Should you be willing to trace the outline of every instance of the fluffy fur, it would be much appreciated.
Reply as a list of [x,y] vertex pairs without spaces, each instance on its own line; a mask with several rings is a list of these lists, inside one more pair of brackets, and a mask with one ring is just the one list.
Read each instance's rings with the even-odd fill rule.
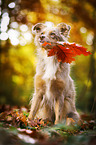
[[49,51],[42,48],[42,43],[44,43],[44,41],[51,42],[58,42],[56,41],[60,42],[58,43],[67,42],[68,35],[70,30],[70,26],[66,25],[68,24],[62,23],[58,24],[57,27],[54,27],[53,24],[49,28],[46,24],[40,23],[39,23],[34,26],[33,27],[33,32],[35,36],[35,43],[37,47],[38,64],[37,65],[35,78],[34,83],[35,91],[32,100],[31,108],[29,116],[29,120],[31,120],[37,117],[45,119],[47,118],[52,121],[56,123],[54,124],[65,121],[67,117],[69,117],[73,118],[73,120],[77,122],[79,119],[79,115],[76,110],[75,105],[75,90],[74,83],[71,77],[70,76],[70,65],[67,63],[62,63],[57,61],[56,56],[47,57],[47,51]]

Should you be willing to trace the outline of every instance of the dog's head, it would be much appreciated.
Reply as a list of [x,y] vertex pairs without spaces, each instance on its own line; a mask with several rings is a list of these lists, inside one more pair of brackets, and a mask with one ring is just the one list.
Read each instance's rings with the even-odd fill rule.
[[42,46],[42,43],[46,42],[44,41],[48,42],[52,42],[56,43],[57,41],[61,41],[66,42],[67,38],[68,38],[69,32],[71,27],[68,25],[64,23],[61,23],[56,26],[58,27],[54,27],[53,23],[47,24],[48,23],[43,24],[45,23],[37,23],[34,27],[33,25],[33,30],[32,28],[33,33],[35,36],[35,43],[41,44]]

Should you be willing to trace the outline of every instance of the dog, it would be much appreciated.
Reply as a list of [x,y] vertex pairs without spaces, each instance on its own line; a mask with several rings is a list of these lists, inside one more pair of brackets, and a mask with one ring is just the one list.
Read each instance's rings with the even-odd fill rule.
[[65,121],[66,122],[67,117],[73,119],[77,123],[79,119],[79,115],[76,110],[75,103],[75,95],[76,97],[74,82],[70,76],[70,65],[71,64],[67,63],[58,62],[56,56],[54,56],[48,57],[47,52],[48,54],[48,50],[45,50],[42,46],[42,45],[45,41],[48,42],[56,43],[56,42],[60,43],[65,42],[69,42],[67,41],[71,27],[65,23],[61,23],[59,24],[55,27],[53,23],[37,23],[37,24],[33,26],[32,30],[35,37],[34,41],[36,46],[37,46],[37,51],[38,61],[36,69],[36,74],[34,80],[34,87],[35,89],[31,104],[31,107],[28,119],[33,120],[34,118],[38,118],[47,119],[55,123],[55,124],[60,123]]

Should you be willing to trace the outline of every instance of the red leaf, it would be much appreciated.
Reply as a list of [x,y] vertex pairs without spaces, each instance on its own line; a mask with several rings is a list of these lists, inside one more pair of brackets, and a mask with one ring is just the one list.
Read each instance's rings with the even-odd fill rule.
[[[48,56],[52,56],[56,55],[57,56],[57,60],[60,62],[65,63],[63,62],[71,63],[71,62],[76,60],[72,57],[78,56],[76,55],[81,55],[82,54],[86,56],[91,54],[89,50],[88,52],[87,50],[88,49],[81,46],[79,46],[74,43],[71,44],[63,42],[65,43],[61,44],[55,43],[50,43],[44,42],[42,46],[47,50],[48,48],[49,52],[48,50]],[[50,51],[49,49],[50,47]]]

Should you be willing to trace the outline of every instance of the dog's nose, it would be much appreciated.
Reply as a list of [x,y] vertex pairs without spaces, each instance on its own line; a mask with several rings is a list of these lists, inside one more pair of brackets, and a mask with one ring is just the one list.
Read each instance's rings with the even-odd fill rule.
[[43,35],[39,37],[41,38],[40,39],[42,40],[46,37]]

